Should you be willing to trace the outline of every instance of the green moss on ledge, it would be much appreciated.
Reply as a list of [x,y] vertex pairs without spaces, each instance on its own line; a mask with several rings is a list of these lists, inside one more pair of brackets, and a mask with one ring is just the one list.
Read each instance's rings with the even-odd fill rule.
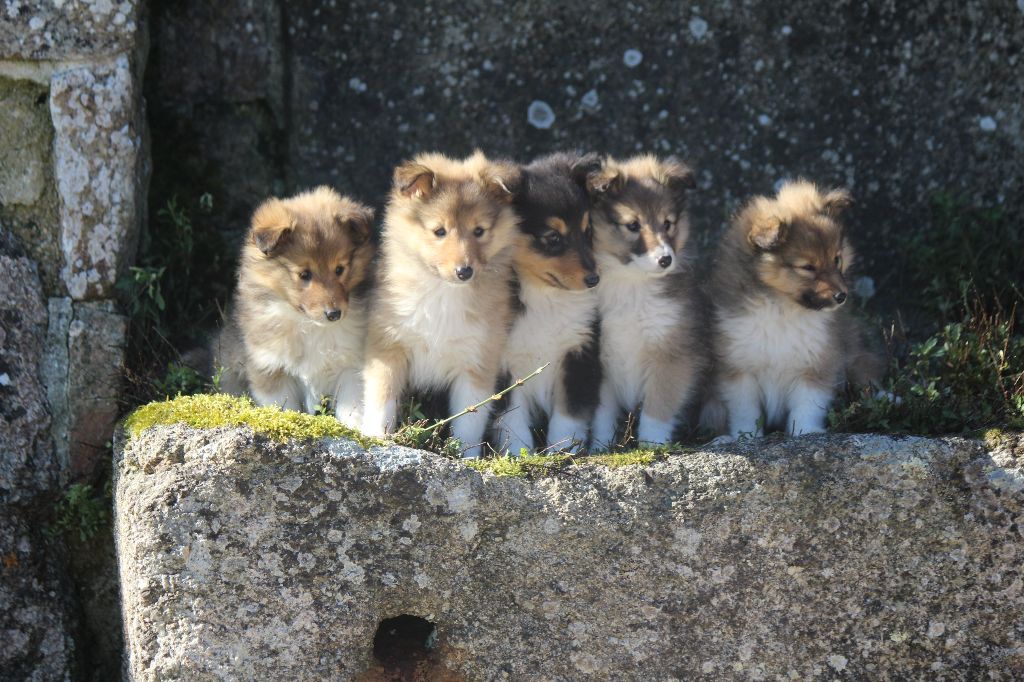
[[283,442],[294,439],[348,438],[365,447],[383,444],[379,440],[368,437],[343,425],[332,416],[308,414],[285,410],[275,407],[258,407],[250,399],[222,394],[198,394],[147,404],[133,411],[125,421],[125,427],[131,437],[137,436],[144,430],[159,425],[184,424],[198,428],[213,428],[227,426],[247,426],[278,441]]
[[655,449],[642,449],[618,453],[602,454],[590,456],[578,456],[565,454],[508,456],[471,460],[466,460],[465,465],[482,472],[489,472],[497,476],[506,476],[530,478],[553,474],[572,466],[599,465],[613,468],[634,465],[647,465],[665,457],[672,450],[668,447]]

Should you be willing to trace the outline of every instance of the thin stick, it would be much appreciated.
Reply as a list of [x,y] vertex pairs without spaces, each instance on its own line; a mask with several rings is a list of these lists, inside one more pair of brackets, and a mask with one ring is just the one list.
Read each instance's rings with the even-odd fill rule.
[[524,378],[518,379],[506,388],[482,401],[463,410],[455,414],[424,428],[424,432],[431,432],[453,421],[457,418],[476,411],[487,403],[499,400],[510,391],[517,387],[521,386],[526,382],[539,374],[551,364],[549,362],[540,367]]

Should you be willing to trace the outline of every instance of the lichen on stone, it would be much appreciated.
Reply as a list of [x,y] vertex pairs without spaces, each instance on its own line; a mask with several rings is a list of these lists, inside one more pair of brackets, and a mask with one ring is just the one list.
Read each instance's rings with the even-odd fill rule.
[[590,456],[579,456],[568,454],[533,455],[525,454],[516,457],[506,456],[483,459],[467,460],[465,465],[482,472],[488,472],[500,477],[518,477],[529,478],[554,474],[571,466],[598,465],[614,468],[633,465],[648,465],[668,452],[668,448],[660,448],[656,450],[644,449],[618,453],[603,454]]
[[125,421],[125,428],[131,437],[135,437],[151,427],[163,425],[184,424],[198,428],[213,428],[229,426],[247,426],[280,442],[297,439],[348,438],[365,447],[382,443],[345,426],[333,417],[326,415],[313,415],[281,409],[275,406],[256,406],[251,399],[223,394],[199,394],[174,398],[141,406],[129,415]]

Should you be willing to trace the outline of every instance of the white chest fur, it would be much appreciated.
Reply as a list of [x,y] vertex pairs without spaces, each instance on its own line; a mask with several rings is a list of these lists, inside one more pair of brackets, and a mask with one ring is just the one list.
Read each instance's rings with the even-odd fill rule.
[[509,338],[505,359],[505,368],[513,380],[526,376],[541,366],[550,363],[544,372],[527,382],[519,389],[532,405],[550,414],[554,387],[562,374],[562,363],[566,354],[583,346],[590,338],[597,309],[597,295],[593,290],[579,292],[558,290],[552,287],[523,282],[519,295],[526,309],[515,318]]
[[782,378],[800,374],[810,368],[819,366],[833,342],[829,313],[804,309],[792,304],[761,298],[741,311],[719,311],[718,320],[725,359],[732,367],[765,376]]
[[648,361],[651,348],[663,348],[672,341],[679,324],[688,311],[680,300],[664,294],[664,281],[617,263],[602,268],[603,281],[599,287],[599,307],[602,319],[601,336],[601,351],[604,381],[610,382],[622,405],[632,410],[643,398],[645,384],[652,368]]
[[501,351],[486,348],[492,319],[482,307],[476,287],[471,284],[453,284],[429,277],[396,299],[394,306],[395,318],[389,322],[395,335],[408,350],[410,362],[410,384],[418,389],[443,387],[468,370],[479,365],[483,353]]
[[273,334],[262,334],[262,343],[248,348],[251,360],[260,368],[266,371],[282,370],[299,379],[310,389],[319,394],[333,394],[337,387],[337,379],[342,373],[360,368],[362,364],[366,329],[366,311],[362,303],[353,301],[345,317],[334,323],[315,323],[283,301],[268,306],[259,314],[257,323],[265,330],[273,330]]

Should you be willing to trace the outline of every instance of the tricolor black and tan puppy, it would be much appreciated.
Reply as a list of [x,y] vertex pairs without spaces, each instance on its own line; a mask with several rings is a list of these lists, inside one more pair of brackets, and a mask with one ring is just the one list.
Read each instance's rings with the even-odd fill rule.
[[[449,389],[449,406],[453,414],[490,396],[495,389],[510,325],[512,260],[518,229],[512,200],[519,174],[516,165],[490,162],[479,152],[463,161],[452,160],[439,154],[423,154],[397,168],[384,223],[379,282],[373,296],[368,339],[363,430],[370,435],[383,435],[397,426],[399,400],[406,390]],[[453,421],[452,431],[471,457],[479,453],[490,413],[489,405]]]
[[740,211],[722,242],[712,276],[710,294],[714,307],[717,359],[717,391],[728,407],[729,435],[761,434],[765,426],[797,434],[824,431],[827,410],[836,390],[850,377],[857,383],[877,383],[881,372],[881,361],[864,348],[861,330],[843,305],[849,296],[846,276],[855,254],[837,217],[851,202],[846,190],[822,191],[808,181],[786,182],[774,198],[757,196]]
[[531,426],[535,418],[546,420],[548,444],[554,449],[573,449],[585,443],[597,401],[600,368],[596,350],[597,297],[595,289],[599,281],[594,254],[587,177],[602,167],[597,155],[558,153],[537,160],[523,168],[522,181],[514,203],[521,220],[515,262],[520,308],[515,314],[505,358],[505,371],[513,378],[521,378],[547,363],[547,370],[512,391],[508,409],[497,421],[496,449],[514,454],[533,449]]
[[599,406],[593,424],[593,443],[596,448],[612,446],[621,411],[641,409],[637,433],[640,442],[669,443],[682,410],[692,401],[707,365],[706,353],[699,339],[700,318],[687,246],[690,230],[686,206],[686,192],[695,186],[691,170],[679,161],[647,155],[620,162],[608,160],[601,171],[591,176],[590,185],[595,198],[593,220],[596,233],[596,249],[602,280],[598,293],[601,322],[602,379]]
[[250,394],[258,404],[315,412],[324,396],[332,398],[338,419],[358,426],[362,393],[361,373],[366,329],[366,299],[363,290],[369,276],[374,250],[371,240],[373,210],[341,195],[326,186],[286,199],[269,199],[256,210],[241,254],[237,286],[229,320],[214,345],[214,367],[222,367],[221,386],[227,393]]

